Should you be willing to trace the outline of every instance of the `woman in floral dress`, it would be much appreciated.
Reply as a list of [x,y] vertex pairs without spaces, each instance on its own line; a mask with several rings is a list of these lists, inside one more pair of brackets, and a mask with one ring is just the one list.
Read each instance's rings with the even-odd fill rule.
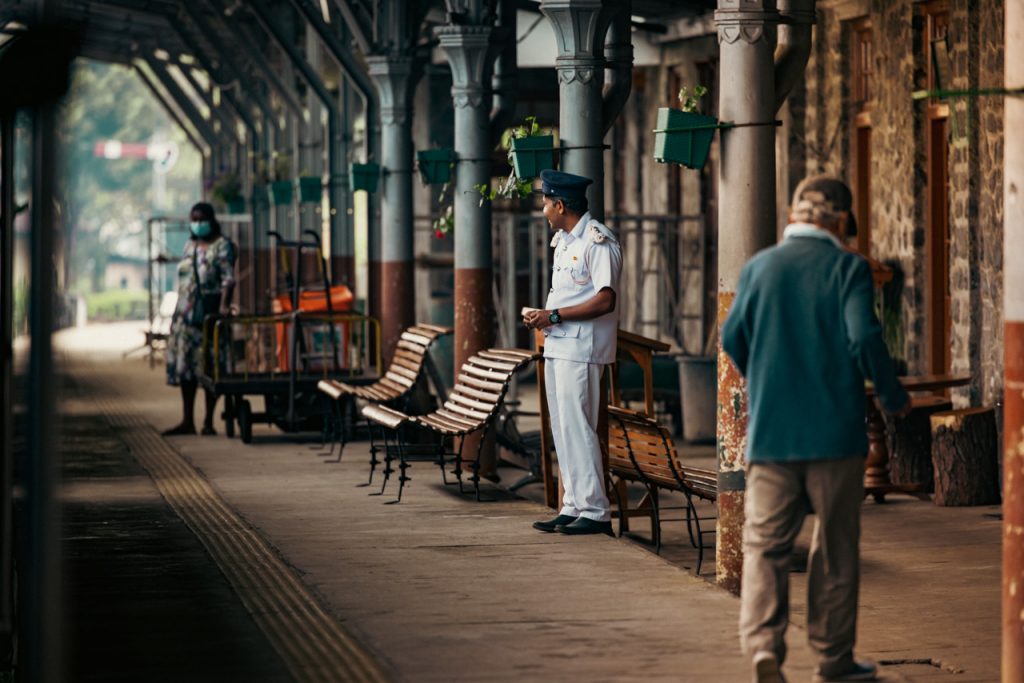
[[[235,282],[236,247],[222,232],[212,206],[207,203],[198,203],[190,211],[190,239],[185,248],[183,257],[178,266],[178,302],[171,324],[167,350],[167,384],[181,387],[183,419],[179,425],[165,431],[164,435],[195,435],[194,408],[198,384],[197,379],[202,360],[203,328],[196,309],[201,306],[203,315],[228,314]],[[217,396],[205,389],[206,409],[202,435],[214,435],[213,419]],[[208,306],[201,304],[205,297]]]

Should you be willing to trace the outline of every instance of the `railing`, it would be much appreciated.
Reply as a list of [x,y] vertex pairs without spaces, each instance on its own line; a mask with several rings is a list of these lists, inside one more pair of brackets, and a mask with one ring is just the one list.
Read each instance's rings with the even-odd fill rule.
[[[674,342],[682,352],[695,355],[702,354],[707,335],[705,328],[705,266],[706,234],[703,216],[645,215],[611,215],[606,222],[616,233],[622,246],[624,259],[619,295],[620,327],[650,337]],[[501,345],[522,346],[532,343],[519,321],[522,306],[542,306],[550,286],[551,229],[542,215],[494,211],[493,217],[494,304],[497,315],[498,341]],[[418,268],[448,268],[447,255],[432,254],[433,258],[419,258]],[[431,234],[431,217],[419,216],[416,220],[417,232]]]

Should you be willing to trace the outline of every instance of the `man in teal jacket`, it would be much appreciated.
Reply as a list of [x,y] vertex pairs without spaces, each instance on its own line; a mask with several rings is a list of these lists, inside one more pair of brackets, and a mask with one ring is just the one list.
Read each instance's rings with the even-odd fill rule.
[[860,507],[863,499],[863,469],[868,446],[865,428],[865,378],[873,381],[883,409],[900,415],[909,411],[909,398],[898,381],[873,308],[873,285],[868,261],[842,247],[839,237],[855,231],[850,189],[840,180],[825,176],[807,177],[795,191],[788,225],[782,243],[758,253],[742,270],[734,303],[722,330],[723,347],[747,381],[749,408],[743,570],[740,633],[744,651],[753,661],[756,681],[781,682],[788,617],[789,561],[794,542],[808,511],[817,516],[808,565],[807,638],[820,659],[815,681],[856,681],[876,679],[875,665],[854,660],[859,574]]

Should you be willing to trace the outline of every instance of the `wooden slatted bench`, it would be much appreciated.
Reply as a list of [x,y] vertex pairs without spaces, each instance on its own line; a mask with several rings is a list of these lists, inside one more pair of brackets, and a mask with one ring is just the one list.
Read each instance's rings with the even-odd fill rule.
[[[712,518],[698,516],[694,501],[694,497],[713,502],[717,500],[717,475],[715,471],[683,464],[673,442],[669,430],[645,414],[615,406],[608,406],[608,458],[610,472],[618,479],[642,483],[646,487],[652,526],[652,542],[659,553],[661,546],[660,511],[658,497],[659,489],[679,492],[685,496],[687,529],[693,546],[698,549],[698,561],[696,571],[699,575],[703,558],[704,534],[714,534],[714,529],[707,530],[701,529],[701,522]],[[620,536],[622,532],[622,520],[640,510],[628,508],[628,501],[614,486],[620,517]]]
[[[486,434],[501,406],[512,377],[529,363],[539,358],[540,354],[524,350],[495,348],[476,353],[464,363],[442,408],[426,415],[411,416],[389,406],[371,403],[363,408],[362,413],[368,420],[380,426],[385,456],[385,478],[381,490],[382,494],[393,471],[391,464],[396,458],[399,463],[399,502],[405,485],[410,460],[430,460],[441,466],[443,478],[446,464],[453,463],[460,490],[462,492],[463,450],[466,435],[483,430],[475,457],[470,465],[476,498],[480,499],[479,477],[480,455]],[[439,436],[437,444],[415,445],[403,432],[409,428],[425,429]],[[458,448],[446,443],[458,439]]]
[[[368,385],[356,385],[333,379],[324,379],[317,384],[318,390],[335,400],[335,433],[339,446],[339,461],[352,426],[346,424],[342,417],[340,403],[345,398],[356,398],[371,402],[394,405],[406,409],[402,402],[407,401],[423,371],[429,349],[436,340],[443,336],[452,334],[454,329],[426,323],[419,323],[404,331],[397,342],[393,357],[385,374],[377,381]],[[371,447],[370,482],[377,464],[376,451]]]

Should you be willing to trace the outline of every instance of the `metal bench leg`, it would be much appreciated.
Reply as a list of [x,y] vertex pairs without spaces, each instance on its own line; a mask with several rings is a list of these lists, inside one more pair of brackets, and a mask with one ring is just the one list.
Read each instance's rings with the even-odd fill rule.
[[[368,430],[370,438],[370,462],[369,460],[370,469],[368,481],[364,484],[359,484],[358,487],[367,487],[372,485],[372,481],[376,467],[380,462],[377,458],[378,446],[375,438],[374,437],[374,429],[373,425],[368,423]],[[339,454],[339,461],[340,459],[340,452]]]
[[445,451],[446,437],[441,433],[438,445],[438,449],[435,462],[439,467],[441,471],[443,484],[446,486],[452,485],[453,482],[449,482],[447,478],[447,473],[445,467]]
[[480,478],[479,471],[481,466],[480,463],[481,454],[490,428],[489,422],[484,428],[478,442],[477,452],[471,467],[473,473],[469,480],[473,481],[476,502],[481,502],[480,487]]
[[686,514],[687,529],[692,547],[698,548],[698,543],[694,535],[693,524],[696,524],[698,531],[697,535],[699,538],[699,521],[695,506],[689,493],[684,493],[687,501]]
[[388,503],[397,503],[401,502],[402,495],[406,481],[410,480],[406,473],[408,468],[412,466],[406,460],[404,451],[402,446],[403,441],[400,433],[397,429],[395,433],[396,441],[396,445],[398,453],[399,466],[399,489],[397,499]]
[[655,486],[648,484],[648,488],[651,505],[652,539],[656,554],[660,554],[661,542],[661,536],[660,517],[658,491]]
[[453,472],[456,476],[460,494],[464,493],[464,490],[462,476],[462,456],[465,439],[465,435],[459,435],[459,447],[455,457],[455,468]]
[[619,529],[618,527],[617,537],[621,538],[623,534],[624,528],[623,522],[628,514],[628,508],[623,507],[623,498],[621,489],[616,481],[611,487],[615,498],[615,502],[619,512]]

